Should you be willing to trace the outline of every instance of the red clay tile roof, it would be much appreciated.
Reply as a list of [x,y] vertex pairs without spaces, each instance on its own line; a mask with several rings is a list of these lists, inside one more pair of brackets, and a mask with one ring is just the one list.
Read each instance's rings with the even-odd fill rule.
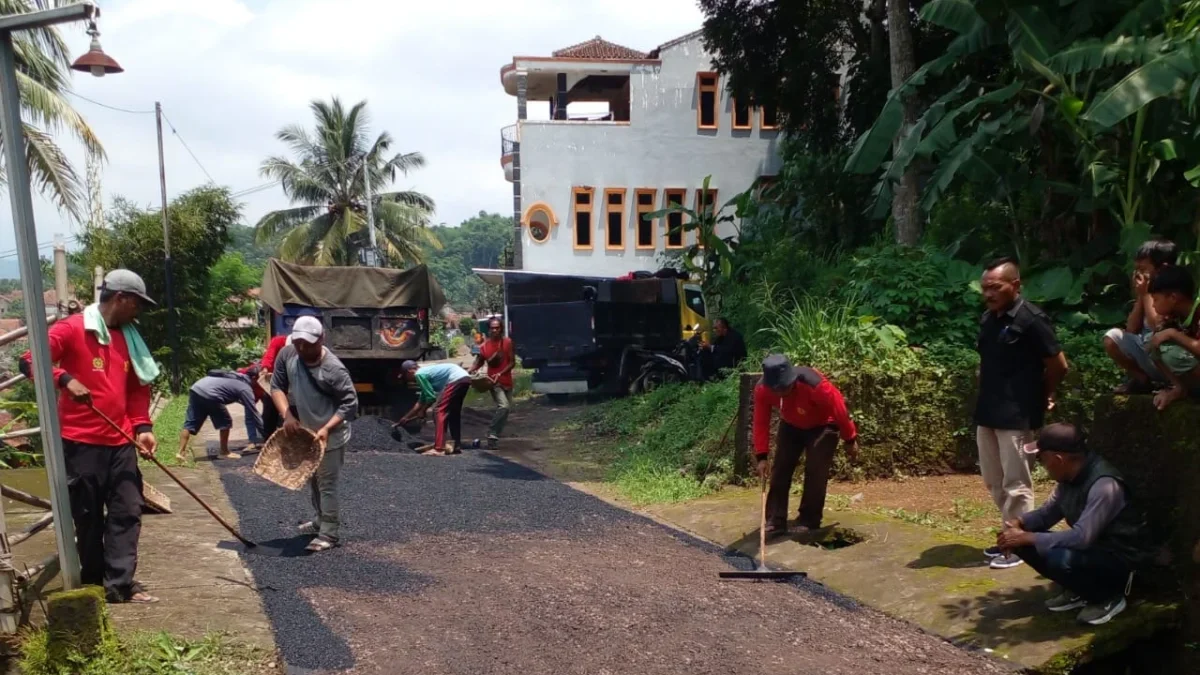
[[646,59],[646,53],[603,40],[599,35],[592,39],[578,44],[554,51],[551,55],[556,58],[571,58],[605,60],[639,59]]
[[5,318],[7,319],[0,319],[0,333],[7,333],[23,327],[23,321],[20,319],[11,318],[13,319]]

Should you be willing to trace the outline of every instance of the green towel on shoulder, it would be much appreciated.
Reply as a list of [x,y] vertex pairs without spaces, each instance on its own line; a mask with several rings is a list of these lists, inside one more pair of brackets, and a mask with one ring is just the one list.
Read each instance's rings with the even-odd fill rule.
[[[159,376],[160,370],[151,353],[136,327],[132,322],[123,326],[122,330],[128,349],[131,362],[141,384],[148,385]],[[95,333],[100,344],[108,345],[111,340],[108,327],[100,311],[98,304],[90,304],[83,310],[84,330]]]

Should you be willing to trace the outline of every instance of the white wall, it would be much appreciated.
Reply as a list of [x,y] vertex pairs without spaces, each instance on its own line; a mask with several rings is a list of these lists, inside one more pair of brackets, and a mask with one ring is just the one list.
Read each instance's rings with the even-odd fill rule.
[[[697,130],[696,73],[711,70],[711,59],[697,38],[661,51],[661,66],[635,66],[631,78],[631,120],[629,124],[522,120],[520,133],[522,209],[541,201],[551,206],[558,223],[547,242],[537,243],[523,230],[524,270],[614,276],[638,269],[655,269],[657,254],[664,249],[665,218],[656,223],[655,250],[636,250],[635,188],[657,189],[656,209],[664,207],[664,188],[687,189],[686,206],[694,208],[695,193],[706,175],[711,175],[710,189],[718,190],[718,206],[749,188],[758,176],[777,173],[779,132],[760,130],[757,112],[753,116],[753,130],[733,131],[730,101],[721,80],[717,130]],[[625,248],[621,251],[605,250],[604,189],[626,187],[626,215]],[[594,188],[592,250],[575,250],[572,187],[585,185]]]

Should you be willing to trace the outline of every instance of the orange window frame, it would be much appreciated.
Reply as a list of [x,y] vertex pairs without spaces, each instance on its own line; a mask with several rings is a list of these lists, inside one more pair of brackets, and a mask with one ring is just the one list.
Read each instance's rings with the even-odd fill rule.
[[[683,230],[684,221],[682,212],[674,214],[668,214],[664,219],[664,247],[667,249],[680,249],[685,248],[685,234]],[[664,192],[664,208],[674,203],[680,206],[685,206],[687,193],[685,189],[666,189]],[[672,243],[671,226],[671,220],[678,217],[680,226],[678,237],[678,243]]]
[[[697,128],[701,130],[715,130],[719,128],[719,110],[720,106],[719,77],[716,72],[698,72],[696,78],[697,102]],[[703,96],[706,92],[713,94],[712,113],[712,123],[707,125],[703,123],[703,113],[704,109]],[[705,84],[703,80],[711,78],[711,84]]]
[[778,109],[774,108],[774,122],[769,124],[767,120],[767,106],[759,106],[760,126],[760,130],[775,130],[779,128],[778,123]]
[[[624,250],[625,246],[624,236],[626,224],[626,188],[606,188],[604,192],[605,217],[604,224],[604,240],[606,250]],[[617,225],[616,232],[619,242],[613,245],[612,238],[614,218]],[[614,203],[613,197],[619,197],[619,203]]]
[[[703,215],[704,209],[708,208],[714,215],[716,212],[716,202],[718,195],[718,190],[714,188],[710,188],[707,192],[707,199],[705,199],[705,191],[699,188],[695,190],[695,210],[697,214]],[[701,237],[701,233],[697,228],[696,235],[696,242],[699,247],[703,248],[704,244]]]
[[[739,108],[739,104],[736,98],[731,98],[731,121],[732,129],[737,130],[753,130],[753,109],[748,105]],[[745,124],[739,124],[738,120],[739,110],[744,111],[745,115]]]
[[[635,248],[641,250],[654,250],[656,246],[654,234],[656,223],[655,219],[646,218],[647,215],[655,211],[655,203],[657,199],[657,189],[635,189],[635,200],[634,204],[636,217],[635,226]],[[648,229],[648,243],[643,244],[641,237],[643,223]],[[649,204],[642,204],[644,196],[649,196]]]
[[[593,213],[595,190],[591,187],[574,187],[572,193],[572,209],[573,247],[577,250],[590,250],[594,248],[594,229]],[[580,244],[579,214],[587,213],[587,243]],[[579,196],[587,195],[587,203],[580,204]]]

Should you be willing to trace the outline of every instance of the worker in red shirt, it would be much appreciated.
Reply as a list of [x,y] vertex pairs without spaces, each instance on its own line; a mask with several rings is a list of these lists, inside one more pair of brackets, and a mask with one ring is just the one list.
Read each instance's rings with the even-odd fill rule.
[[784,355],[769,355],[762,363],[763,376],[754,393],[753,435],[758,476],[767,481],[770,427],[773,410],[779,410],[780,420],[767,502],[767,536],[780,536],[787,533],[788,502],[792,478],[801,453],[806,455],[804,486],[798,520],[798,532],[802,534],[820,528],[829,476],[839,437],[844,441],[849,458],[854,461],[858,455],[857,430],[848,413],[843,396],[821,373],[811,368],[793,366]]
[[[288,343],[288,336],[280,335],[271,338],[260,362],[261,370],[266,373],[265,381],[269,383],[274,370],[275,359],[278,354]],[[260,395],[262,389],[256,379],[254,385],[256,396],[267,399],[263,406],[262,416],[263,420],[264,441],[269,438],[280,426],[281,420],[277,411],[267,395]]]
[[495,451],[509,414],[514,384],[512,372],[515,368],[516,362],[512,340],[504,336],[503,322],[498,318],[494,318],[489,321],[489,334],[487,339],[480,344],[480,352],[468,372],[473,375],[486,364],[488,377],[493,381],[492,394],[493,400],[497,407],[490,425],[488,435],[488,447]]
[[[109,602],[151,603],[158,601],[134,580],[143,506],[142,476],[138,466],[138,450],[91,409],[92,405],[136,438],[144,456],[152,457],[157,445],[150,416],[151,382],[158,374],[158,368],[132,322],[144,308],[156,305],[147,295],[144,281],[130,270],[117,269],[105,276],[99,302],[50,326],[48,334],[54,381],[61,391],[58,406],[70,501],[83,584],[103,586]],[[30,352],[23,354],[19,367],[27,377],[33,377]]]

